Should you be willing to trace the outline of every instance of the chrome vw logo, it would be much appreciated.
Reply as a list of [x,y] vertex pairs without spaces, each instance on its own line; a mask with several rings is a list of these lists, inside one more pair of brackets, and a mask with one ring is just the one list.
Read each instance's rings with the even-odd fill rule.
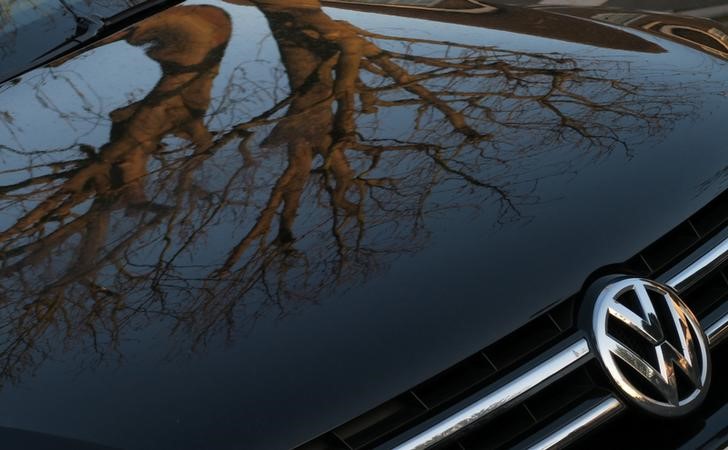
[[698,320],[672,289],[645,279],[629,278],[612,282],[603,288],[597,299],[593,315],[594,338],[598,353],[611,379],[629,400],[647,411],[664,416],[674,416],[686,413],[698,406],[706,394],[710,379],[710,359],[706,338]]

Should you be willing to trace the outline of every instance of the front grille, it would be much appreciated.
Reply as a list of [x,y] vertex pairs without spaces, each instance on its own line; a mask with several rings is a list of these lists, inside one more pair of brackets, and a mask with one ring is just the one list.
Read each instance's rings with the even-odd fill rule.
[[636,274],[654,279],[685,258],[698,247],[728,225],[728,190],[712,201],[692,216],[625,263],[625,268]]
[[680,419],[679,423],[666,422],[670,429],[669,433],[665,433],[666,421],[662,418],[656,418],[634,411],[629,411],[590,434],[572,446],[572,450],[591,450],[597,448],[614,449],[625,448],[625,442],[629,442],[629,447],[637,449],[700,448],[705,450],[712,449],[724,449],[726,440],[725,423],[712,423],[717,426],[716,433],[723,427],[723,439],[717,442],[715,446],[708,445],[704,442],[696,443],[691,441],[698,432],[706,427],[706,420],[721,410],[726,408],[728,401],[728,383],[723,382],[728,378],[728,345],[722,345],[713,350],[713,381],[710,392],[704,404],[694,414]]
[[728,278],[726,277],[728,273],[728,264],[724,263],[714,271],[698,283],[697,283],[681,294],[681,298],[688,305],[698,318],[702,318],[706,317],[720,307],[728,302]]
[[599,369],[595,360],[566,375],[522,403],[516,405],[494,419],[463,433],[451,442],[439,447],[445,450],[488,450],[506,448],[512,448],[547,424],[581,403],[607,395],[608,391],[602,387],[603,379],[598,378]]
[[516,367],[539,354],[574,330],[574,299],[570,299],[538,317],[522,328],[409,390],[310,442],[298,448],[303,450],[324,449],[353,449],[370,448],[387,441],[412,426],[436,415],[506,375]]
[[[520,329],[444,371],[377,407],[300,447],[304,449],[349,449],[372,448],[389,442],[400,434],[448,416],[453,410],[495,390],[495,387],[519,376],[546,351],[562,344],[577,332],[575,325],[575,308],[582,294],[576,294],[533,320]],[[568,412],[610,397],[609,384],[593,359],[541,386],[475,424],[442,441],[438,448],[467,450],[505,448],[532,441],[540,435],[548,435],[550,429],[562,423]],[[654,279],[665,278],[667,273],[713,239],[728,226],[728,190],[688,219],[626,262],[608,268],[611,273],[622,273]],[[684,300],[701,320],[728,307],[728,261],[680,293]]]

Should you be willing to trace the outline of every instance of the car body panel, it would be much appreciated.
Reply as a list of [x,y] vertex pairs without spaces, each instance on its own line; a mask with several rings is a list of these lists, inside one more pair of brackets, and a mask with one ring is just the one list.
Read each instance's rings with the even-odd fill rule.
[[43,2],[38,4],[28,1],[9,2],[0,9],[0,56],[2,63],[0,67],[0,80],[4,80],[16,73],[15,68],[28,66],[37,58],[51,51],[58,45],[72,38],[76,32],[76,22],[71,12],[64,7],[60,2]]
[[[567,20],[570,36],[539,36],[525,24],[489,27],[498,11],[518,17],[519,9],[502,7],[480,15],[430,11],[418,20],[398,10],[300,7],[213,1],[183,3],[93,45],[0,86],[3,169],[0,175],[0,235],[3,339],[0,426],[57,435],[127,449],[284,448],[300,444],[381,403],[519,328],[539,313],[578,292],[596,269],[624,262],[726,189],[728,161],[722,130],[728,109],[726,60],[656,35],[570,16],[527,10],[551,24]],[[580,43],[579,23],[586,29],[613,30],[618,39],[599,47],[597,33]]]

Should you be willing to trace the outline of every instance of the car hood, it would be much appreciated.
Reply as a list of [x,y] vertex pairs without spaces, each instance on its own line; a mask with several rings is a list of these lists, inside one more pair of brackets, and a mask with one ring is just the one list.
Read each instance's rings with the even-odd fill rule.
[[52,0],[32,1],[22,0],[5,3],[0,12],[0,80],[4,81],[31,67],[37,66],[88,41],[104,27],[113,25],[132,16],[138,11],[157,6],[161,2],[141,0],[106,0],[91,2],[84,0]]
[[728,164],[723,128],[728,111],[726,62],[720,54],[685,45],[673,36],[571,14],[495,6],[475,11],[357,6],[345,3],[269,2],[185,2],[106,39],[0,86],[0,368],[0,427],[67,437],[125,449],[284,448],[305,442],[405,390],[515,330],[541,312],[576,293],[594,270],[627,260],[725,189]]

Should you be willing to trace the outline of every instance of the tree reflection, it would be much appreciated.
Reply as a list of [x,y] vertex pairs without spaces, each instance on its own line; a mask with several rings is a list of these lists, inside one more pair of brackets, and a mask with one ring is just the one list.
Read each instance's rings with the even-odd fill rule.
[[0,232],[1,378],[15,378],[65,341],[69,345],[91,345],[100,356],[119,348],[124,334],[164,317],[178,335],[190,336],[194,347],[221,333],[232,336],[237,322],[251,323],[274,308],[280,316],[366,280],[401,255],[422,249],[428,242],[428,218],[461,208],[493,210],[493,221],[501,224],[528,219],[526,209],[540,200],[534,191],[539,180],[569,172],[616,151],[629,153],[642,139],[659,134],[693,110],[688,88],[680,98],[659,83],[623,77],[627,63],[512,50],[367,31],[329,17],[315,0],[297,2],[262,0],[253,3],[266,18],[280,53],[285,95],[247,117],[229,111],[262,90],[242,69],[216,99],[211,93],[232,33],[232,21],[224,10],[210,6],[180,6],[157,15],[104,43],[120,39],[142,48],[162,69],[162,77],[143,99],[107,113],[112,123],[108,142],[98,147],[77,143],[72,149],[80,156],[47,163],[40,156],[67,149],[26,150],[3,144],[3,150],[25,158],[34,175],[0,187],[0,211],[19,218]]

